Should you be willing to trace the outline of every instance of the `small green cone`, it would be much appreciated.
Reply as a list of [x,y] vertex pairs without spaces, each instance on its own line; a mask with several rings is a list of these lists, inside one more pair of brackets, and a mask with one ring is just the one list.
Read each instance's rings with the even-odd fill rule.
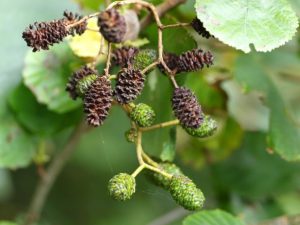
[[[162,174],[151,171],[149,171],[149,175],[152,180],[156,185],[168,190],[170,185],[171,179],[162,175]],[[162,162],[160,163],[159,164],[159,169],[164,171],[172,175],[183,175],[182,171],[181,170],[178,166],[173,163],[169,162]]]
[[133,64],[133,68],[136,70],[142,70],[144,69],[151,64],[157,59],[157,54],[156,50],[150,49],[142,49],[144,50],[140,50],[138,54],[134,57]]
[[81,79],[76,86],[76,91],[79,96],[82,97],[84,96],[86,92],[94,81],[96,80],[98,76],[94,74],[92,74],[87,76],[86,76]]
[[126,173],[121,173],[114,176],[114,177],[109,180],[108,187],[109,193],[112,198],[119,201],[125,201],[131,199],[132,196],[135,192],[136,183],[135,182],[135,178],[130,175]]
[[202,208],[205,200],[205,198],[201,190],[196,187],[192,180],[191,180],[187,177],[183,175],[176,175],[172,177],[169,190],[174,200],[180,205],[186,209],[191,211],[198,210]]
[[192,136],[202,138],[208,137],[213,135],[217,129],[217,123],[214,119],[207,115],[204,115],[204,119],[199,128],[194,129],[194,128],[183,127],[187,133],[191,135]]
[[135,122],[141,127],[146,127],[150,126],[154,123],[156,115],[155,114],[154,110],[149,106],[143,103],[140,103],[134,107],[130,113],[130,118]]
[[130,129],[125,132],[125,136],[126,140],[130,143],[134,143],[136,139],[137,135],[137,133],[136,129],[132,128]]

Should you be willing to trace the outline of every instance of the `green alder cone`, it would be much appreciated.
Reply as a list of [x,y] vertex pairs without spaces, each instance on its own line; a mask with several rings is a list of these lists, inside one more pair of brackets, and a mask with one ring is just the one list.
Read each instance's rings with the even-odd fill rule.
[[[171,179],[162,175],[162,174],[151,171],[148,172],[149,176],[151,179],[156,185],[168,190],[170,186]],[[159,169],[168,173],[172,175],[183,175],[182,171],[181,170],[178,166],[173,163],[169,162],[162,162],[160,163],[159,164]]]
[[142,70],[144,69],[155,61],[156,61],[157,57],[157,53],[156,50],[150,49],[143,49],[145,50],[140,50],[138,54],[134,57],[133,64],[133,68],[136,70]]
[[141,127],[146,127],[150,126],[154,123],[156,115],[155,114],[154,110],[149,106],[143,103],[140,103],[134,107],[130,113],[130,118],[135,122]]
[[109,180],[108,187],[109,193],[112,198],[119,201],[125,201],[131,199],[132,196],[135,192],[136,183],[135,182],[135,178],[130,175],[126,173],[121,173],[114,176],[114,177]]
[[137,135],[137,133],[136,129],[132,128],[130,129],[125,132],[125,136],[126,140],[130,143],[134,143],[136,139]]
[[174,200],[180,205],[186,209],[191,211],[198,210],[202,208],[205,200],[205,198],[201,190],[197,188],[197,187],[193,182],[192,180],[187,177],[183,175],[176,175],[172,177],[170,185],[169,190]]
[[84,96],[86,92],[94,81],[96,80],[98,76],[94,74],[90,74],[92,75],[89,75],[85,77],[84,77],[80,80],[76,86],[76,91],[79,96],[82,97]]
[[217,123],[214,119],[207,115],[205,115],[202,123],[199,128],[194,129],[194,128],[183,127],[186,132],[192,136],[202,138],[208,137],[213,135],[217,129]]

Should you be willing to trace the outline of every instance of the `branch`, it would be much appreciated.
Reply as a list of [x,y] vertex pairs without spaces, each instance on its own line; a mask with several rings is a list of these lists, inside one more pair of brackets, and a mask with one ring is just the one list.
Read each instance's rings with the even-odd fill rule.
[[78,143],[82,134],[86,131],[87,128],[84,121],[75,128],[61,152],[58,153],[50,164],[45,176],[41,177],[41,179],[38,184],[34,194],[27,214],[25,220],[24,225],[28,225],[32,224],[38,220],[43,209],[48,195],[56,179],[66,163],[76,148],[75,147]]
[[170,126],[175,126],[179,124],[179,120],[176,119],[176,120],[169,121],[157,124],[149,127],[141,128],[140,129],[142,132],[149,131],[161,128],[164,128]]
[[[165,13],[179,5],[184,3],[187,1],[185,0],[166,0],[166,1],[157,6],[156,9],[157,12],[159,17],[163,16]],[[141,22],[141,29],[143,29],[151,23],[152,19],[152,15],[150,14],[144,18]]]

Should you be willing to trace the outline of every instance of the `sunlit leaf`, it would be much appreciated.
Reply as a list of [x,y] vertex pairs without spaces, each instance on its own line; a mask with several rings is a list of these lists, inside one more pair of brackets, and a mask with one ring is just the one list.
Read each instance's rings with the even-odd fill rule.
[[231,46],[241,50],[247,53],[251,51],[249,44],[253,44],[256,50],[264,52],[269,51],[282,45],[291,40],[295,33],[298,26],[298,18],[288,2],[285,0],[275,0],[263,1],[259,0],[239,1],[226,0],[222,1],[214,0],[196,0],[195,8],[197,13],[197,17],[202,21],[205,27],[210,33],[223,42]]

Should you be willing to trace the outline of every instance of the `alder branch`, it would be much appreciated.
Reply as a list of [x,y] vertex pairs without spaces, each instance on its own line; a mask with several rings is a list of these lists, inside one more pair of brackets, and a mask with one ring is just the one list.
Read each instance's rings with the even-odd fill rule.
[[[157,6],[156,9],[157,13],[159,17],[163,16],[165,13],[181,4],[185,3],[187,1],[185,0],[166,0],[166,1]],[[141,29],[145,28],[147,26],[151,23],[152,19],[152,15],[150,14],[144,18],[141,22]]]
[[55,157],[52,161],[46,172],[45,176],[41,177],[39,182],[33,195],[31,203],[27,214],[25,220],[24,225],[29,225],[35,223],[39,218],[43,209],[48,195],[53,185],[64,166],[69,159],[76,148],[75,147],[78,143],[82,134],[87,130],[87,126],[86,126],[85,122],[81,122],[74,130],[70,136],[64,147]]

